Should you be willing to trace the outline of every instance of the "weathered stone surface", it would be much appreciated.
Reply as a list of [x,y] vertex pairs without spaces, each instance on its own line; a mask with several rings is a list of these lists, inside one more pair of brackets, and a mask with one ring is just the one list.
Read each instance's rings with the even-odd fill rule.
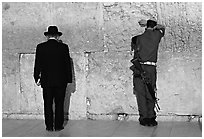
[[52,20],[50,24],[58,25],[60,30],[63,32],[62,40],[70,45],[70,50],[75,52],[94,51],[102,51],[103,49],[103,34],[102,30],[103,24],[103,13],[101,13],[102,9],[102,7],[101,3],[96,3],[92,2],[86,3],[63,3],[59,2],[61,3],[52,3],[52,8],[50,13],[51,13]]
[[156,9],[156,3],[137,3],[133,2],[131,3],[125,2],[119,3],[121,2],[117,3],[109,4],[105,3],[104,6],[104,44],[107,49],[117,51],[126,50],[130,50],[131,38],[133,36],[143,32],[144,29],[139,26],[138,21],[141,19],[148,19],[152,16],[154,16],[157,14]]
[[166,25],[166,34],[164,38],[164,43],[163,41],[161,49],[162,51],[181,52],[189,52],[194,53],[194,51],[201,51],[202,46],[201,46],[202,22],[201,23],[202,18],[198,15],[201,13],[201,3],[158,3],[157,5],[158,13],[158,17],[159,21],[165,25]]
[[20,100],[20,111],[23,113],[42,113],[44,109],[43,108],[44,103],[43,105],[42,91],[41,87],[37,86],[35,83],[33,76],[34,62],[35,59],[34,54],[21,54],[20,57],[20,92],[19,96]]
[[6,113],[12,113],[19,112],[19,99],[18,94],[20,91],[20,87],[19,70],[19,56],[20,55],[11,53],[8,51],[2,51],[2,111]]
[[69,84],[68,83],[66,94],[66,96],[69,96],[70,94],[70,107],[67,107],[68,103],[69,103],[65,96],[65,112],[68,112],[69,114],[70,119],[86,119],[86,98],[86,72],[85,68],[87,63],[87,60],[83,53],[72,53],[71,56],[73,60],[73,83]]
[[101,3],[63,3],[3,3],[3,7],[11,7],[9,8],[3,8],[2,22],[3,28],[3,35],[2,33],[3,41],[3,47],[7,47],[4,49],[9,49],[17,51],[23,53],[35,52],[35,48],[38,43],[46,39],[43,34],[47,29],[48,25],[56,25],[60,28],[58,29],[63,32],[62,41],[69,44],[71,51],[75,52],[94,51],[98,51],[103,50],[103,35],[101,29],[103,25],[103,15],[101,12]]
[[147,19],[152,16],[156,16],[159,23],[166,25],[166,33],[160,44],[158,58],[158,81],[157,83],[159,100],[162,110],[159,114],[166,116],[174,114],[189,115],[195,114],[201,115],[202,96],[201,84],[202,38],[202,3],[184,2],[175,3],[169,2],[154,3],[156,2],[144,3],[132,2],[92,3],[73,3],[69,2],[65,3],[31,3],[18,3],[2,2],[2,78],[2,109],[3,113],[13,114],[24,113],[43,114],[42,104],[41,89],[37,87],[34,83],[32,75],[35,49],[37,44],[45,40],[43,32],[47,30],[47,25],[57,25],[63,34],[61,38],[63,42],[69,44],[71,54],[73,59],[75,75],[74,83],[68,86],[65,100],[65,112],[69,114],[71,119],[79,119],[104,116],[110,116],[120,112],[125,112],[133,115],[138,114],[136,98],[132,93],[132,73],[129,69],[131,56],[129,54],[131,37],[141,33],[145,30],[139,26],[137,22],[141,19]]
[[189,114],[201,115],[202,111],[202,106],[201,108],[202,100],[202,91],[201,74],[202,72],[201,67],[202,59],[199,57],[191,55],[192,56],[187,56],[187,54],[184,56],[177,55],[172,55],[168,53],[162,53],[164,54],[160,54],[160,56],[157,69],[158,79],[157,84],[158,92],[158,96],[160,99],[159,103],[161,104],[162,109],[161,113],[164,114],[172,113],[184,115],[191,115]]
[[98,53],[90,54],[89,57],[89,67],[87,81],[87,97],[89,101],[88,110],[89,113],[100,114],[106,114],[122,112],[131,113],[136,113],[137,109],[135,97],[133,94],[132,79],[132,73],[129,68],[131,64],[130,60],[132,56],[129,55],[129,53],[115,52],[111,52],[109,53]]
[[3,3],[3,6],[8,5],[11,7],[7,10],[3,9],[2,14],[2,32],[3,30],[2,37],[2,48],[11,51],[15,53],[26,53],[35,52],[36,45],[46,39],[45,38],[43,34],[43,33],[46,29],[46,28],[49,23],[50,15],[44,13],[49,13],[49,3]]

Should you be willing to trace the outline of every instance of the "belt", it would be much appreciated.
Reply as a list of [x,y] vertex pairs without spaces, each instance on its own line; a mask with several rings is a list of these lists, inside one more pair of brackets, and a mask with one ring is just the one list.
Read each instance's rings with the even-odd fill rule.
[[142,64],[146,65],[150,65],[157,66],[155,62],[151,62],[147,61],[148,62],[139,62]]

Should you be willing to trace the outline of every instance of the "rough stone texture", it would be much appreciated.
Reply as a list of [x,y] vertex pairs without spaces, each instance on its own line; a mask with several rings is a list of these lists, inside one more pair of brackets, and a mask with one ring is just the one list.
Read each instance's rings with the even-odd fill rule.
[[6,50],[15,53],[27,53],[34,52],[37,44],[43,40],[43,33],[42,33],[46,28],[49,23],[49,21],[50,15],[44,13],[49,13],[49,3],[3,3],[3,7],[6,5],[10,5],[10,8],[4,9],[6,8],[2,8],[2,29],[3,31],[2,36],[3,50]]
[[89,55],[89,67],[87,81],[87,90],[88,88],[87,98],[89,101],[88,109],[86,110],[90,113],[95,114],[112,114],[120,112],[125,112],[130,114],[138,112],[137,111],[137,106],[135,98],[133,94],[132,79],[132,72],[128,69],[131,65],[129,61],[132,57],[128,54],[130,53],[112,52],[108,52],[110,53],[93,53]]
[[[68,112],[70,119],[81,119],[86,118],[86,97],[86,71],[87,59],[84,55],[84,53],[72,53],[71,56],[73,60],[73,79],[73,83],[67,85],[67,91],[65,99],[65,112]],[[69,95],[71,95],[70,98],[70,102],[68,100]],[[66,106],[70,103],[70,107],[68,107]]]
[[123,2],[107,3],[99,3],[95,2],[83,3],[46,3],[10,3],[2,2],[2,78],[2,110],[4,114],[13,114],[13,118],[20,114],[38,118],[43,112],[42,90],[35,85],[32,77],[33,71],[34,54],[37,44],[45,40],[43,32],[47,30],[47,25],[57,25],[64,35],[61,38],[63,42],[69,44],[71,54],[73,61],[75,78],[73,84],[68,85],[65,101],[65,111],[71,119],[82,119],[86,118],[95,119],[114,119],[115,115],[120,112],[128,113],[130,117],[135,117],[138,113],[136,100],[132,88],[132,72],[129,70],[131,55],[129,55],[131,37],[141,33],[145,30],[139,26],[137,22],[141,19],[147,19],[151,16],[156,16],[159,23],[166,25],[166,35],[161,41],[159,49],[158,66],[158,78],[157,83],[159,102],[162,109],[158,114],[165,117],[175,115],[202,115],[201,83],[202,41],[202,24],[201,20],[202,14],[202,3],[184,3],[180,2],[176,3],[156,3],[152,2],[148,3]]
[[33,76],[34,62],[35,58],[33,54],[21,54],[20,57],[20,92],[19,97],[21,101],[20,102],[20,112],[23,113],[34,113],[32,114],[38,113],[42,113],[43,111],[43,104],[42,91],[41,87],[38,87],[35,83]]
[[101,30],[102,26],[103,19],[101,11],[101,7],[102,8],[100,3],[95,3],[92,2],[88,3],[52,3],[52,9],[51,13],[53,18],[52,20],[52,24],[60,25],[59,26],[60,30],[64,31],[63,32],[62,41],[67,42],[70,46],[71,51],[77,52],[92,51],[102,51],[103,49],[103,34]]
[[20,98],[19,100],[18,95],[20,92],[20,85],[19,67],[19,57],[17,54],[13,54],[6,51],[2,51],[2,60],[3,58],[2,65],[2,108],[3,112],[8,113],[14,113],[19,112],[19,106]]
[[179,55],[172,55],[168,53],[162,53],[161,55],[160,53],[160,58],[158,63],[159,65],[157,69],[158,69],[158,79],[157,84],[158,92],[158,96],[160,99],[159,103],[160,102],[162,109],[161,113],[164,114],[173,113],[183,115],[188,115],[192,114],[196,115],[200,115],[202,111],[202,107],[201,106],[202,102],[201,87],[202,89],[201,76],[202,72],[201,67],[201,62],[202,64],[201,58],[192,55],[190,56],[184,55],[186,56],[182,57]]
[[134,3],[104,3],[104,37],[105,39],[104,44],[107,48],[108,50],[113,51],[119,51],[130,50],[131,38],[133,36],[143,32],[143,28],[139,27],[139,25],[137,22],[141,19],[147,19],[151,17],[156,15],[156,3],[136,3],[132,2]]
[[181,57],[183,52],[191,52],[189,53],[193,54],[196,52],[201,52],[201,48],[202,26],[202,21],[201,23],[202,18],[201,13],[201,3],[157,3],[158,14],[158,18],[160,22],[166,25],[166,34],[164,39],[164,43],[162,45],[160,50],[163,51],[170,51],[176,53],[181,53]]

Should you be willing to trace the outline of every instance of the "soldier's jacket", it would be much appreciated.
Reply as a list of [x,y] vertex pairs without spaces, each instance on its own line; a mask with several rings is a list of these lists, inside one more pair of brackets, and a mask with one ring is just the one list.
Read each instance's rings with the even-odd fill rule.
[[146,29],[144,33],[140,35],[136,36],[135,35],[132,39],[132,42],[131,49],[138,53],[142,61],[146,61],[155,62],[156,64],[157,60],[157,53],[159,44],[161,39],[164,35],[160,30],[154,30]]

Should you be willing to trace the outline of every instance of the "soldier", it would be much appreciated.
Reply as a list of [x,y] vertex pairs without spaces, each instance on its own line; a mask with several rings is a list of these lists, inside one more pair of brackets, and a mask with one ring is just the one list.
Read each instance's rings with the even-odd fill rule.
[[[143,27],[146,26],[144,33],[141,34],[133,37],[131,43],[131,51],[134,51],[134,59],[139,59],[142,68],[146,74],[146,75],[150,81],[152,86],[152,88],[156,90],[156,67],[158,48],[161,38],[164,36],[165,32],[165,28],[163,25],[157,24],[157,22],[153,17],[145,22],[145,20],[141,20],[138,22],[142,28]],[[134,73],[133,79],[134,93],[136,95],[138,107],[139,115],[139,121],[141,125],[146,126],[155,126],[158,124],[156,120],[156,113],[154,109],[155,107],[155,102],[151,96],[147,89],[147,87],[144,83],[138,70],[133,66],[132,65],[131,69]]]

